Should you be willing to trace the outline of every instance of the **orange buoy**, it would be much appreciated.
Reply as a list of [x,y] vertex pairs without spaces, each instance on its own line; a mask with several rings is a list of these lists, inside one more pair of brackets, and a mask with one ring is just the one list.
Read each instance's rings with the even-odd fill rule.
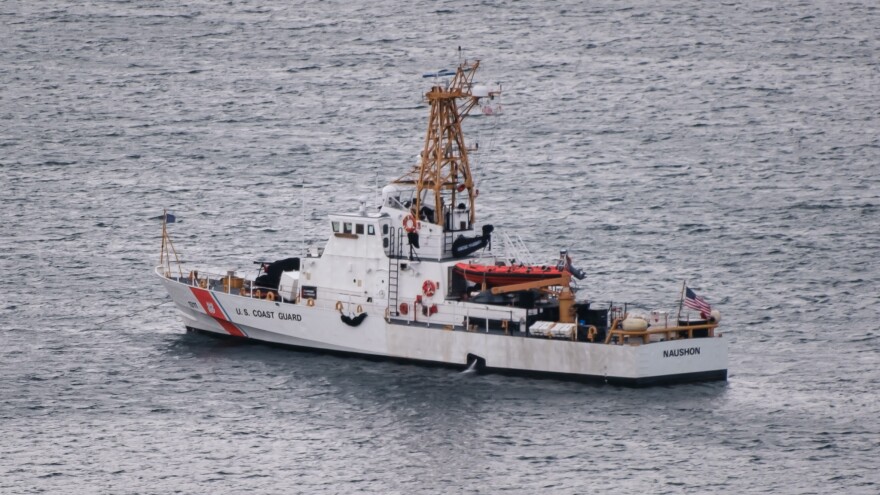
[[419,228],[419,223],[416,219],[412,214],[408,214],[403,220],[403,226],[407,233],[411,233],[416,232]]

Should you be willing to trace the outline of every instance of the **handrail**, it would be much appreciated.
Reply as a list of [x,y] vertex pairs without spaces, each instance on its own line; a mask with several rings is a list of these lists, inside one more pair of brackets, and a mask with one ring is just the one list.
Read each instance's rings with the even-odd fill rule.
[[[427,323],[441,323],[459,325],[463,320],[466,329],[470,327],[471,318],[486,320],[487,332],[489,320],[507,321],[513,327],[521,322],[514,315],[521,312],[511,307],[487,304],[467,305],[475,303],[462,303],[441,306],[440,321],[429,319],[422,320],[414,311],[406,319],[412,322]],[[233,291],[230,283],[224,283],[231,276],[227,273],[190,271],[190,276],[173,276],[163,273],[164,266],[157,266],[155,271],[158,275],[181,284],[213,290],[217,290],[224,286],[229,294],[252,298],[256,290],[267,291],[275,291],[279,289],[254,285],[254,281],[245,279],[247,283],[241,290]],[[687,339],[694,339],[694,330],[708,330],[708,337],[714,337],[714,330],[719,326],[718,322],[651,328],[644,330],[626,330],[619,328],[624,318],[614,318],[603,342],[610,345],[614,335],[619,337],[615,345],[624,345],[623,337],[638,337],[647,340],[650,335],[665,334],[668,340],[671,334],[687,331]],[[377,304],[363,300],[362,294],[336,290],[313,302],[314,306],[327,309],[334,308],[338,301],[346,305]],[[288,301],[302,302],[298,294],[296,299]],[[514,333],[508,329],[507,334]]]
[[[621,329],[614,328],[619,321],[616,319],[612,325],[612,329],[608,331],[604,344],[610,344],[613,335],[617,335],[621,337],[639,337],[646,338],[650,335],[659,334],[667,334],[668,339],[668,333],[688,331],[688,339],[693,339],[693,330],[709,330],[709,337],[714,337],[714,331],[719,325],[719,323],[709,323],[696,325],[678,326],[644,330],[634,330],[630,331]],[[623,344],[622,339],[619,339],[618,344]]]
[[512,256],[518,263],[529,265],[533,265],[535,264],[531,253],[518,234],[514,233],[512,237],[506,232],[502,231],[500,232],[503,242],[505,261],[509,262]]
[[[277,292],[279,288],[254,285],[254,281],[246,278],[230,275],[229,270],[225,273],[220,273],[212,271],[201,271],[194,269],[189,271],[189,275],[174,276],[159,274],[166,278],[187,285],[212,290],[217,290],[219,284],[226,288],[225,293],[247,297],[252,297],[255,290],[261,290]],[[242,295],[241,290],[232,291],[232,278],[243,281],[243,285],[248,287],[247,293]],[[163,267],[157,267],[157,274],[158,270]]]

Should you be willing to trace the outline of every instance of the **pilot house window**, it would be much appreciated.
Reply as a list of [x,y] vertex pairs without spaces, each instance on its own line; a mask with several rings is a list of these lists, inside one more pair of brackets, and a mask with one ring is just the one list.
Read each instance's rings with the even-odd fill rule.
[[364,225],[362,224],[356,224],[355,227],[356,230],[355,231],[356,234],[364,234]]
[[368,235],[375,235],[375,226],[373,225],[367,225],[367,231]]
[[333,222],[332,223],[332,229],[334,233],[336,233],[340,232],[340,222],[335,221]]
[[348,222],[344,222],[346,223],[343,223],[343,233],[347,234],[351,234],[352,232],[352,223]]

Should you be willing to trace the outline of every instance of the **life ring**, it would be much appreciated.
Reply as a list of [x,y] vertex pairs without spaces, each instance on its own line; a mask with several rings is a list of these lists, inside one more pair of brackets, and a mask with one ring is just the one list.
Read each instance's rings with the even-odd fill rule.
[[416,232],[419,228],[419,223],[416,219],[412,214],[407,214],[409,215],[405,216],[402,223],[404,228],[408,233],[412,233]]
[[271,301],[275,301],[275,296],[274,292],[269,291],[266,295],[266,300]]
[[360,305],[358,305],[356,309],[356,313],[358,314],[362,314],[364,312],[362,306]]
[[307,301],[307,306],[312,307],[314,307],[315,303],[315,300],[312,298],[308,298]]
[[400,314],[405,315],[409,314],[408,313],[409,308],[408,303],[404,302],[400,304],[399,309]]
[[437,287],[433,281],[429,280],[425,280],[422,287],[423,292],[426,297],[430,297],[434,295],[436,291]]
[[341,301],[337,301],[335,307],[335,309],[341,312],[343,308],[343,304]]

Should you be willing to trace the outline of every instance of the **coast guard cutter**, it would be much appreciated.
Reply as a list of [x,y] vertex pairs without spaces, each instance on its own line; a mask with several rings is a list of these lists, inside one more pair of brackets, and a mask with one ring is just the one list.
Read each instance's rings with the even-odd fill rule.
[[548,264],[535,264],[521,256],[517,241],[495,233],[491,225],[477,225],[477,195],[461,124],[471,110],[498,97],[498,90],[473,82],[480,61],[464,61],[444,84],[435,85],[425,96],[430,106],[429,126],[418,162],[412,169],[383,188],[381,207],[331,214],[327,220],[328,242],[322,247],[311,247],[298,256],[262,263],[258,274],[235,269],[210,273],[181,265],[164,224],[162,255],[155,272],[170,295],[188,330],[254,340],[306,349],[519,374],[531,374],[632,385],[643,385],[687,381],[727,380],[727,341],[718,328],[721,314],[705,305],[699,317],[682,319],[680,304],[677,315],[658,310],[636,314],[628,304],[600,303],[577,297],[574,279],[584,277],[565,252]]

